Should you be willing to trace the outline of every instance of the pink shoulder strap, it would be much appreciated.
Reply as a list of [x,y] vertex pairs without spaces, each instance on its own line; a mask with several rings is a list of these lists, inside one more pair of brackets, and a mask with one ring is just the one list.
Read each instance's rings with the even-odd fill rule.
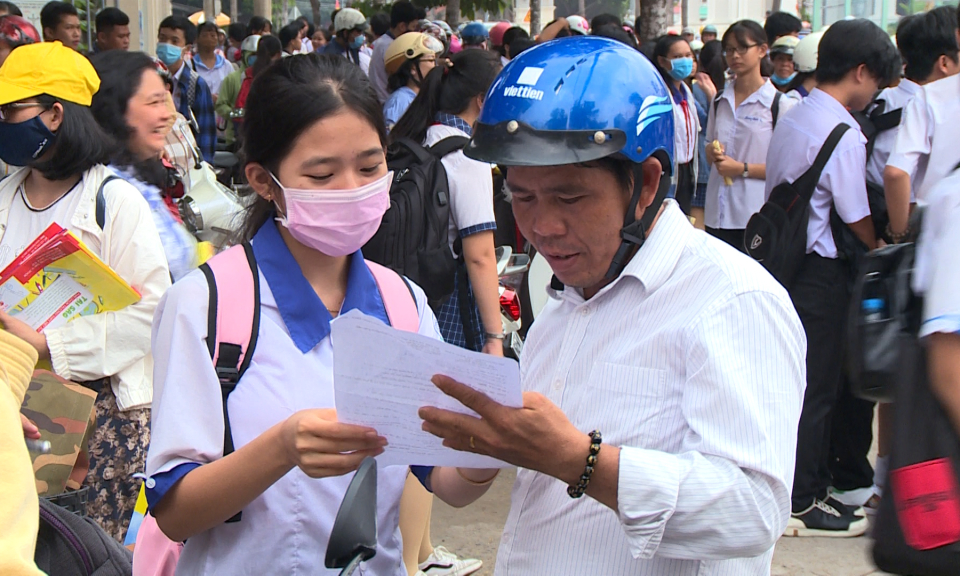
[[[215,325],[209,327],[214,328],[214,341],[207,345],[212,345],[211,354],[214,365],[217,366],[221,351],[221,343],[237,344],[242,350],[234,368],[239,369],[250,347],[251,340],[256,330],[255,313],[259,310],[255,284],[259,279],[254,276],[255,266],[251,265],[250,255],[248,251],[252,252],[248,245],[236,245],[215,256],[207,264],[212,275],[216,293]],[[212,309],[208,313],[215,313]]]
[[380,291],[391,326],[403,331],[414,332],[419,332],[419,313],[413,295],[409,286],[403,278],[393,270],[367,260],[366,263],[376,282]]

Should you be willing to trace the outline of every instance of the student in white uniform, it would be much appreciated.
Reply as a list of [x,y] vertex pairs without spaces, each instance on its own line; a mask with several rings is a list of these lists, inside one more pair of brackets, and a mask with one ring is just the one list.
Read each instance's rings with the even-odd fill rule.
[[[454,247],[458,238],[462,244],[462,254],[469,286],[470,301],[466,307],[470,318],[463,318],[459,290],[460,274],[452,296],[437,313],[444,341],[466,348],[502,356],[502,324],[500,315],[494,239],[496,225],[493,204],[493,186],[491,166],[465,157],[462,151],[456,151],[442,158],[450,190],[450,209],[449,242],[455,256],[459,256]],[[445,66],[438,66],[428,73],[416,98],[391,132],[391,139],[406,137],[430,147],[448,137],[471,137],[473,124],[480,113],[487,90],[501,69],[499,59],[491,52],[466,50],[451,57]]]
[[[750,217],[760,210],[765,200],[764,180],[766,175],[766,156],[775,125],[774,112],[776,107],[777,119],[796,104],[795,100],[783,97],[771,81],[762,77],[760,71],[761,63],[767,52],[767,42],[763,27],[751,20],[743,20],[733,24],[724,34],[723,43],[726,61],[737,77],[729,82],[710,107],[707,128],[706,157],[712,166],[708,183],[705,210],[706,231],[740,250],[744,251],[744,229]],[[722,149],[718,152],[713,145],[718,140]]]
[[658,68],[672,95],[675,130],[675,161],[677,165],[676,188],[674,196],[684,214],[690,214],[697,180],[697,150],[698,138],[701,128],[695,105],[693,94],[684,81],[693,73],[693,52],[688,42],[679,36],[665,35],[658,40],[654,50],[653,62]]
[[960,171],[955,170],[933,187],[928,197],[928,210],[917,248],[917,274],[914,279],[914,288],[924,295],[923,321],[919,334],[926,347],[930,385],[937,398],[954,427],[955,435],[960,436],[960,293],[956,290],[960,279],[960,228],[957,224],[960,220]]
[[[346,60],[310,54],[281,60],[259,76],[248,96],[244,146],[247,179],[259,196],[251,208],[243,230],[258,264],[261,307],[258,338],[252,361],[227,401],[235,451],[225,457],[221,389],[207,346],[208,286],[200,270],[187,276],[167,293],[155,317],[153,345],[156,360],[153,435],[147,465],[147,497],[160,529],[172,540],[185,541],[177,574],[333,574],[322,567],[329,534],[352,474],[364,457],[379,454],[387,441],[374,430],[335,421],[330,319],[354,309],[387,321],[383,299],[359,249],[375,232],[387,206],[390,181],[385,159],[385,128],[375,92],[359,68]],[[376,557],[366,563],[365,574],[403,576],[397,518],[407,467],[382,467],[378,481],[378,547]],[[414,473],[440,497],[455,506],[467,505],[486,491],[497,471],[418,467]],[[436,322],[420,289],[411,285],[419,314],[419,334],[439,339]],[[298,95],[313,90],[308,106]],[[337,210],[339,218],[324,220],[331,210]],[[242,510],[239,522],[225,522]]]
[[[888,159],[883,174],[883,181],[890,219],[888,234],[891,240],[898,241],[908,235],[909,206],[912,200],[924,201],[928,191],[954,169],[960,159],[960,147],[956,146],[956,129],[960,119],[960,69],[956,56],[956,45],[948,45],[943,55],[938,55],[934,71],[943,77],[923,86],[904,109],[900,127],[893,150]],[[954,7],[942,7],[923,17],[932,21],[939,21],[945,14],[953,14],[956,22],[960,22],[960,15]],[[954,51],[953,60],[949,56],[949,51]]]
[[825,140],[840,122],[849,126],[826,165],[810,202],[806,255],[790,291],[807,336],[807,384],[798,433],[797,461],[792,495],[793,511],[786,536],[859,536],[867,530],[867,521],[828,496],[829,478],[826,450],[831,420],[840,390],[842,335],[850,295],[848,286],[852,273],[848,262],[841,260],[831,228],[831,210],[835,209],[840,219],[870,249],[876,243],[865,183],[865,139],[849,110],[861,110],[869,104],[880,87],[886,86],[898,73],[899,58],[889,37],[876,25],[863,19],[835,23],[824,35],[819,45],[820,63],[816,71],[818,87],[778,123],[767,156],[766,195],[779,183],[793,182],[812,165]]

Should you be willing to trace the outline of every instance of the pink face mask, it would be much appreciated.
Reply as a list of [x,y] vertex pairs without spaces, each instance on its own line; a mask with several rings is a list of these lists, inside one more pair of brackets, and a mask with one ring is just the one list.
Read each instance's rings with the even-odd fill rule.
[[275,176],[271,175],[284,194],[286,214],[275,219],[285,227],[296,240],[328,256],[339,257],[354,253],[370,240],[378,230],[383,216],[390,205],[389,192],[394,172],[388,172],[385,176],[360,188],[348,190],[303,190],[284,187]]

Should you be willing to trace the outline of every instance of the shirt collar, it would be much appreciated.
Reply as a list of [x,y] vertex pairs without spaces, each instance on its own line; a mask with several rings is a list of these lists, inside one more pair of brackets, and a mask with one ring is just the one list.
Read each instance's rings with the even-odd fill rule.
[[[271,217],[260,229],[253,239],[252,246],[258,265],[272,293],[283,321],[294,343],[302,353],[307,353],[330,334],[330,323],[332,318],[326,307],[304,276],[298,264],[290,252]],[[355,309],[389,324],[389,320],[376,282],[366,264],[361,252],[357,251],[350,258],[346,294],[341,310],[341,314]]]
[[183,74],[184,69],[188,67],[188,64],[186,60],[183,60],[180,67],[177,72],[172,75],[172,78],[179,82]]
[[807,98],[818,106],[833,114],[840,120],[849,124],[859,131],[859,125],[847,109],[838,101],[833,97],[816,87]]
[[[747,97],[741,104],[742,106],[753,101],[758,101],[765,107],[770,108],[776,95],[777,90],[771,81],[767,80],[761,87]],[[734,81],[732,79],[725,87],[722,93],[721,98],[729,102],[731,109],[736,110]]]
[[[675,201],[669,199],[664,201],[664,207],[651,232],[638,252],[633,256],[619,276],[598,292],[597,297],[609,291],[626,277],[631,277],[640,281],[648,293],[654,291],[665,283],[674,269],[693,232],[692,226]],[[561,283],[554,276],[547,293],[558,300],[564,291]],[[580,296],[583,292],[577,289],[576,294]]]
[[226,61],[224,57],[218,53],[215,53],[215,63],[212,68],[208,68],[198,53],[193,58],[197,66],[209,71],[215,70],[221,67]]
[[896,87],[910,95],[914,95],[920,92],[922,88],[920,85],[904,77]]
[[435,119],[436,122],[442,125],[458,129],[460,130],[469,136],[472,136],[472,127],[461,118],[458,116],[451,114],[441,112],[436,114]]

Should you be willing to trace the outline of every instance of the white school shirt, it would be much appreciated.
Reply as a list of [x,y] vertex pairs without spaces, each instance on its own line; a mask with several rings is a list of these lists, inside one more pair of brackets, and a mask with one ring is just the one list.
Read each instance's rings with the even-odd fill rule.
[[[465,237],[480,231],[496,229],[496,221],[493,204],[493,186],[491,165],[466,157],[460,149],[444,157],[441,161],[447,174],[450,197],[450,221],[448,227],[448,242],[455,257],[454,243],[458,237]],[[443,139],[453,136],[471,137],[468,133],[450,126],[436,124],[428,128],[424,146],[431,146]]]
[[585,302],[579,289],[549,290],[551,299],[530,330],[520,366],[523,390],[539,392],[560,407],[575,427],[585,433],[597,428],[604,436],[599,459],[605,458],[604,445],[620,446],[617,512],[588,497],[571,500],[562,481],[524,468],[519,470],[497,560],[496,576],[694,576],[768,575],[774,548],[789,518],[797,429],[805,384],[805,335],[787,292],[755,261],[691,226],[674,201],[668,201],[645,244],[616,280]]
[[[250,366],[227,401],[233,438],[237,450],[276,424],[303,409],[334,407],[333,362],[328,315],[285,246],[271,217],[252,241],[260,270],[261,317],[257,345]],[[221,391],[206,344],[208,300],[207,282],[198,270],[175,284],[160,303],[154,325],[153,348],[156,361],[151,444],[147,455],[147,494],[151,507],[180,478],[198,465],[222,458],[224,436]],[[352,475],[313,480],[296,467],[244,508],[240,522],[220,524],[187,540],[177,566],[177,576],[209,574],[250,575],[336,575],[338,571],[323,568],[327,539]],[[378,470],[378,536],[376,557],[362,565],[367,576],[407,576],[401,560],[401,540],[398,525],[399,503],[409,468],[395,465]],[[352,260],[343,312],[383,305],[375,284],[357,251]],[[439,328],[421,289],[414,287],[420,318],[419,333],[440,340]]]
[[38,209],[30,204],[25,195],[22,182],[16,187],[10,206],[5,228],[0,239],[0,270],[4,269],[18,256],[43,232],[54,222],[64,229],[68,229],[83,197],[83,184],[82,179],[56,202],[43,209]]
[[924,314],[919,336],[923,337],[935,333],[960,333],[960,292],[957,288],[960,283],[960,230],[960,171],[953,171],[930,190],[923,226],[917,245],[916,273],[914,277],[914,287],[917,292],[924,294]]
[[[696,159],[700,126],[694,96],[686,83],[681,82],[681,89],[685,97],[686,106],[677,102],[675,96],[676,90],[671,80],[669,87],[673,104],[673,109],[675,129],[675,160],[677,164],[685,164]],[[693,168],[696,172],[696,164]]]
[[[736,107],[734,81],[728,82],[718,102],[710,105],[706,136],[708,146],[717,139],[725,148],[725,155],[741,163],[765,164],[768,149],[773,132],[773,118],[771,108],[778,91],[769,80]],[[727,186],[715,166],[711,166],[706,194],[705,213],[705,226],[718,229],[743,229],[752,215],[760,210],[765,200],[764,180],[752,178],[734,177],[731,185]],[[778,120],[799,102],[790,98],[781,97],[779,103]]]
[[[883,132],[876,137],[872,154],[867,163],[867,181],[882,185],[884,168],[894,149],[899,131],[899,126]],[[921,90],[921,85],[904,78],[896,87],[885,88],[877,99],[885,101],[885,113],[891,112],[898,109],[904,109]]]
[[826,165],[811,200],[810,213],[807,231],[807,253],[816,253],[825,258],[835,259],[838,255],[830,224],[830,210],[834,206],[844,223],[855,223],[871,215],[867,198],[865,174],[866,158],[866,140],[853,116],[835,99],[819,89],[814,89],[808,97],[794,107],[791,113],[779,120],[768,151],[766,162],[765,198],[768,198],[773,188],[781,182],[793,182],[811,166],[830,133],[840,122],[851,126],[842,137]]
[[923,86],[905,108],[893,152],[886,163],[912,175],[913,191],[918,201],[923,202],[927,194],[938,182],[952,171],[960,161],[960,147],[956,143],[957,126],[960,122],[960,75],[954,75]]

